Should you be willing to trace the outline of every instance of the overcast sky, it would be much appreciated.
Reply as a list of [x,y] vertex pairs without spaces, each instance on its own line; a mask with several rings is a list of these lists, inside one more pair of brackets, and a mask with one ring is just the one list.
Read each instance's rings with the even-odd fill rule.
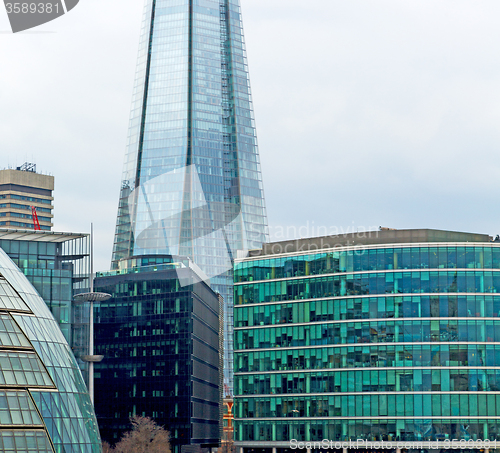
[[[499,234],[500,148],[500,2],[496,0],[469,1],[453,0],[241,0],[269,221],[274,238],[302,236],[386,226],[396,228],[435,228]],[[35,162],[38,170],[56,176],[54,231],[88,232],[92,221],[96,231],[96,270],[109,269],[136,58],[143,0],[81,0],[78,6],[64,17],[26,33],[11,34],[6,12],[0,7],[0,53],[2,57],[0,77],[0,168],[15,167],[27,160]]]

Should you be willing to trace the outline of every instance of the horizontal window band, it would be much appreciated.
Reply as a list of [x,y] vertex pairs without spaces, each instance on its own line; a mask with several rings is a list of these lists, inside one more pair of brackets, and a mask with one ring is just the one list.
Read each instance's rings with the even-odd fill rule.
[[[462,444],[460,444],[460,438],[454,441],[450,439],[446,441],[441,440],[437,441],[411,441],[407,440],[379,441],[368,440],[362,435],[359,440],[364,443],[359,446],[358,451],[373,452],[387,452],[391,448],[394,452],[398,448],[421,450],[428,449],[432,450],[445,448],[447,452],[451,448],[459,451],[470,451],[475,450],[479,452],[479,448],[475,447],[464,446],[465,439],[462,440]],[[327,439],[330,446],[328,449],[324,448],[323,440],[312,440],[308,441],[300,440],[296,440],[297,444],[304,445],[311,444],[313,452],[319,445],[319,452],[324,451],[325,453],[329,451],[341,453],[344,448],[353,449],[357,449],[357,443],[358,439],[343,439],[339,440],[333,440]],[[240,441],[234,440],[234,447],[249,448],[253,449],[258,448],[282,448],[290,451],[291,444],[290,441]],[[495,450],[498,441],[485,439],[484,441],[473,441],[474,443],[479,442],[484,442],[483,446],[480,450]],[[377,443],[379,446],[383,445],[383,448],[376,447]],[[307,453],[306,448],[302,452]],[[471,443],[472,440],[466,441]]]
[[498,246],[491,242],[476,242],[472,243],[462,242],[438,242],[406,243],[400,242],[398,243],[389,244],[353,245],[349,246],[345,245],[334,247],[312,249],[307,251],[287,252],[276,254],[267,254],[251,257],[235,259],[236,264],[246,262],[261,261],[269,259],[286,258],[297,256],[316,255],[326,253],[324,254],[340,252],[366,250],[395,249],[428,248],[461,247],[470,248],[478,248],[482,247],[493,248],[498,248]]
[[294,350],[318,349],[330,347],[332,348],[351,347],[369,347],[392,346],[407,346],[411,345],[415,346],[430,345],[428,346],[447,345],[487,345],[493,346],[500,345],[500,342],[464,342],[461,341],[457,342],[416,342],[370,343],[352,343],[332,344],[320,345],[276,347],[258,349],[234,349],[234,355],[251,352],[263,352],[270,351],[291,350],[296,351]]
[[419,317],[405,318],[368,318],[358,319],[336,320],[320,321],[297,323],[288,323],[272,324],[253,326],[234,327],[234,331],[258,329],[277,328],[283,327],[304,326],[314,325],[333,324],[360,323],[371,323],[375,322],[379,323],[396,322],[406,323],[412,321],[491,321],[500,323],[500,317],[475,317],[425,317],[417,318]]
[[356,295],[333,296],[329,296],[318,298],[298,299],[294,299],[279,301],[263,302],[247,304],[234,304],[234,309],[247,307],[288,304],[296,303],[313,302],[334,300],[370,298],[409,297],[434,296],[435,297],[452,296],[456,297],[461,296],[465,296],[500,297],[500,293],[489,293],[469,292],[465,293],[439,292],[432,292],[430,293],[392,293],[378,294]]
[[342,368],[314,369],[267,371],[257,372],[235,372],[234,376],[256,375],[277,374],[304,373],[326,373],[362,371],[385,371],[402,370],[406,371],[413,370],[438,370],[442,369],[459,371],[462,370],[500,370],[499,366],[486,367],[484,366],[419,366],[411,367],[405,366],[399,367],[364,367]]
[[363,391],[361,392],[344,392],[312,393],[300,393],[278,394],[264,394],[242,395],[234,395],[235,399],[253,398],[251,399],[260,398],[286,398],[291,397],[295,398],[306,397],[304,398],[319,396],[329,397],[332,396],[362,396],[367,395],[371,396],[386,395],[500,395],[500,391],[414,391],[378,392],[367,392]]
[[314,278],[328,278],[338,276],[367,275],[376,274],[404,273],[431,272],[441,273],[446,272],[454,273],[452,272],[463,272],[467,273],[474,272],[500,272],[500,268],[427,268],[423,269],[411,268],[405,269],[399,268],[397,269],[386,269],[363,271],[355,271],[343,272],[327,273],[288,277],[260,280],[256,280],[240,282],[235,282],[233,286],[241,286],[274,282],[282,282],[302,280],[308,280]]
[[472,422],[475,420],[500,420],[500,416],[469,416],[471,415],[463,416],[387,416],[357,416],[335,417],[300,417],[296,416],[284,417],[271,417],[259,418],[255,417],[247,418],[235,418],[235,422],[241,422],[248,421],[254,423],[260,421],[285,421],[288,423],[295,421],[315,421],[317,422],[321,420],[378,420],[382,421],[389,420],[441,420],[445,422],[449,420],[466,420]]

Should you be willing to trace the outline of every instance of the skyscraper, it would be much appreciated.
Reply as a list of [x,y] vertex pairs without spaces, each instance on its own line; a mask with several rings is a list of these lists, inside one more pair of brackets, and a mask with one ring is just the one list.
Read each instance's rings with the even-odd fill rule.
[[232,261],[236,250],[258,248],[267,238],[267,222],[241,18],[239,0],[146,0],[143,19],[136,76],[112,259],[112,269],[120,268],[120,260],[132,256],[157,255],[189,256],[211,280],[212,287],[225,298],[225,391],[232,389]]

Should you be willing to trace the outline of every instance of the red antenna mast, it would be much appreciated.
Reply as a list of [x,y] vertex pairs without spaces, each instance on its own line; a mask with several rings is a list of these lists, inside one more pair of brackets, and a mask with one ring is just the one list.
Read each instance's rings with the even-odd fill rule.
[[38,218],[36,211],[36,207],[32,206],[31,205],[32,216],[34,228],[34,230],[41,230],[40,224]]

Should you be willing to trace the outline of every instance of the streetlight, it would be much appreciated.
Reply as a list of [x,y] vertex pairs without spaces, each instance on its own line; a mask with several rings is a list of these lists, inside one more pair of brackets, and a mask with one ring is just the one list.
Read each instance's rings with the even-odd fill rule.
[[90,302],[89,327],[89,354],[80,357],[82,360],[89,363],[89,392],[92,403],[94,403],[94,363],[103,361],[104,355],[94,355],[94,319],[93,312],[94,302],[102,302],[111,298],[110,294],[99,292],[89,292],[87,293],[81,293],[74,296],[74,300],[77,302]]
[[74,301],[82,303],[86,302],[90,302],[89,325],[89,351],[88,355],[82,355],[80,358],[84,361],[89,363],[89,378],[88,389],[92,404],[94,403],[94,363],[101,362],[105,356],[101,355],[94,355],[94,317],[93,312],[94,302],[102,302],[111,298],[111,295],[103,292],[94,292],[93,254],[93,224],[91,224],[90,243],[90,292],[86,293],[81,293],[74,296]]

